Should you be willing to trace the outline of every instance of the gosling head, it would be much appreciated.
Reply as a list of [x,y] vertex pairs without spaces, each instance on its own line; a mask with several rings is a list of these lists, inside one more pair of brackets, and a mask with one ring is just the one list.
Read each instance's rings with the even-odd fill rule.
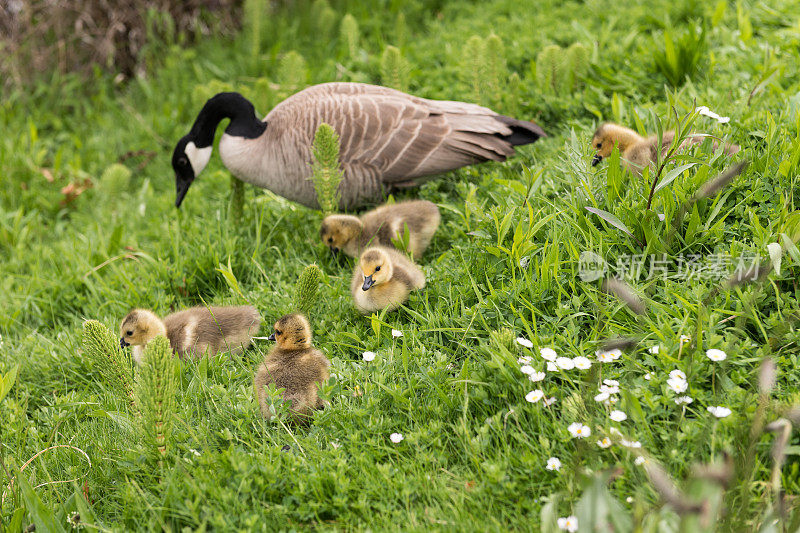
[[622,152],[629,146],[641,138],[635,131],[613,123],[603,123],[595,132],[592,139],[592,147],[596,150],[596,154],[592,160],[592,166],[596,166],[605,158],[611,154],[615,146]]
[[393,271],[393,267],[389,255],[383,250],[379,248],[370,248],[363,253],[359,260],[359,266],[363,274],[364,280],[362,290],[367,291],[372,287],[386,282],[392,277]]
[[350,215],[330,215],[323,220],[320,230],[320,235],[323,243],[330,248],[333,253],[337,253],[341,249],[361,232],[363,227],[362,223],[357,217]]
[[150,311],[142,309],[133,309],[123,320],[120,327],[120,347],[124,348],[130,345],[145,345],[159,334],[163,334],[163,324],[159,318]]
[[288,350],[301,350],[310,348],[312,345],[312,332],[308,321],[304,315],[295,313],[286,315],[280,318],[274,325],[274,333],[270,335],[269,340],[274,340],[281,349]]

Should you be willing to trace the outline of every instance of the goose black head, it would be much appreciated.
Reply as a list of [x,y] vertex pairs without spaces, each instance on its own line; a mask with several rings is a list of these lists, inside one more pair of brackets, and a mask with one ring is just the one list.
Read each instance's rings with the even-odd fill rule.
[[175,173],[176,185],[176,208],[180,206],[189,188],[196,177],[206,166],[211,156],[212,146],[198,147],[191,133],[180,139],[173,153],[172,160],[172,165]]

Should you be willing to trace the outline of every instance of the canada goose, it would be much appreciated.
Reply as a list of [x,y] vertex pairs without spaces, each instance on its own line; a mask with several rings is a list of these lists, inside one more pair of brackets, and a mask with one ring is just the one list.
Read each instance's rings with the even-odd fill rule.
[[250,306],[236,306],[234,307],[195,307],[169,315],[162,321],[151,311],[143,309],[134,309],[123,319],[120,329],[120,347],[126,347],[133,344],[133,357],[137,363],[141,363],[146,344],[158,335],[165,335],[169,341],[172,351],[180,357],[193,356],[214,355],[221,351],[239,352],[250,345],[253,336],[260,328],[261,319],[257,310]]
[[330,363],[323,353],[313,347],[311,328],[305,316],[298,314],[289,314],[280,318],[274,325],[274,333],[268,338],[277,342],[266,357],[254,376],[254,390],[262,416],[269,419],[271,415],[266,399],[265,386],[273,382],[276,388],[284,388],[283,400],[291,403],[291,408],[296,420],[306,419],[313,409],[320,409],[324,407],[323,402],[318,395],[318,384],[328,379]]
[[[633,130],[614,123],[603,123],[595,132],[592,139],[592,146],[597,152],[591,161],[594,167],[611,154],[616,145],[622,157],[624,166],[634,174],[641,174],[643,169],[655,161],[657,156],[659,142],[657,136],[643,137]],[[666,155],[675,137],[675,131],[668,131],[663,133],[661,144],[661,157]],[[707,137],[700,135],[691,135],[682,142],[679,149],[684,149],[693,144],[701,144]],[[725,152],[728,156],[739,152],[740,147],[734,144],[725,144]],[[712,148],[717,149],[718,141],[712,141]]]
[[402,254],[394,249],[383,247],[371,247],[364,251],[360,257],[354,271],[351,283],[351,291],[356,307],[364,314],[386,308],[392,310],[398,307],[407,300],[411,291],[420,289],[425,286],[425,276],[419,268]]
[[407,228],[409,237],[409,250],[417,260],[421,257],[428,245],[440,222],[440,215],[438,207],[430,201],[417,200],[382,206],[363,214],[360,218],[350,215],[330,215],[323,220],[320,231],[322,240],[334,253],[340,250],[352,257],[357,257],[364,247],[374,245],[393,246],[392,240],[402,238]]
[[340,159],[345,176],[339,189],[341,209],[352,208],[367,202],[380,201],[385,188],[410,186],[418,183],[416,178],[444,172],[487,160],[502,161],[515,153],[515,146],[532,143],[546,134],[535,123],[503,116],[478,105],[452,101],[437,101],[415,97],[390,88],[358,83],[326,83],[306,88],[277,105],[262,121],[256,117],[254,106],[239,93],[219,93],[206,102],[188,134],[177,143],[172,158],[177,190],[176,207],[180,205],[189,187],[210,160],[216,127],[221,120],[229,118],[230,122],[220,140],[219,149],[223,163],[237,178],[312,208],[317,208],[317,197],[311,180],[312,144],[317,127],[323,122],[330,124],[340,136]]

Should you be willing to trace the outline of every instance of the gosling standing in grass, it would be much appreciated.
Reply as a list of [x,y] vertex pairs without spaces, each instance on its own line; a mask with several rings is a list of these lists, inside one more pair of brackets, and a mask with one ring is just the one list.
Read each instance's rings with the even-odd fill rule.
[[394,310],[407,300],[411,291],[420,289],[425,286],[425,277],[422,271],[403,254],[393,249],[384,247],[371,247],[363,252],[355,268],[351,283],[351,291],[356,307],[364,314],[383,309]]
[[409,237],[408,250],[416,260],[422,256],[439,225],[440,215],[438,207],[432,202],[420,200],[381,206],[358,217],[350,215],[337,214],[326,217],[322,223],[320,233],[323,242],[335,253],[340,250],[352,257],[358,257],[362,250],[369,246],[382,245],[393,248],[393,239],[402,240],[407,228]]
[[237,306],[233,307],[195,307],[169,315],[162,321],[151,311],[143,309],[134,309],[123,319],[120,330],[120,347],[133,346],[133,358],[140,364],[146,344],[158,335],[166,336],[173,352],[182,358],[189,357],[201,357],[206,354],[214,355],[221,351],[239,352],[248,347],[260,327],[261,318],[257,310],[250,306]]
[[269,338],[276,341],[276,345],[265,358],[254,376],[255,395],[259,405],[262,416],[268,419],[272,416],[266,398],[265,386],[273,382],[276,388],[284,388],[283,399],[291,404],[291,410],[297,420],[307,419],[314,409],[320,409],[324,407],[323,401],[318,396],[318,384],[328,379],[330,363],[323,353],[313,347],[311,328],[306,318],[300,314],[290,314],[282,317],[274,324],[274,332]]
[[[592,161],[594,167],[611,154],[615,146],[619,149],[625,167],[635,174],[640,175],[645,167],[655,162],[657,158],[659,142],[657,136],[643,137],[633,130],[613,123],[604,123],[596,131],[593,136],[592,145],[597,152]],[[675,137],[675,131],[668,131],[663,134],[660,157],[666,156]],[[707,137],[695,134],[688,137],[679,145],[679,150],[683,150],[694,144],[701,144]],[[725,144],[725,153],[730,156],[740,151],[740,146],[733,144]],[[719,144],[718,141],[713,141],[712,146],[715,151]]]

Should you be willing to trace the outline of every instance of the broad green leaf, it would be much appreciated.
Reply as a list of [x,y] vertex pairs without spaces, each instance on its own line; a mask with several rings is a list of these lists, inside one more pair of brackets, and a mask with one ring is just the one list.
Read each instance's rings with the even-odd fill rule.
[[628,227],[613,214],[603,210],[587,206],[585,209],[594,214],[595,214],[613,226],[631,236],[633,236],[632,232],[627,228]]
[[1,402],[8,393],[9,393],[15,382],[20,367],[19,363],[9,370],[4,376],[0,376],[0,400]]
[[36,526],[37,531],[49,532],[65,532],[64,528],[60,522],[56,520],[55,516],[52,510],[46,507],[29,483],[25,476],[18,472],[17,477],[17,481],[20,487],[23,500],[30,516]]
[[689,163],[674,168],[663,177],[655,187],[655,193],[667,186],[685,171],[693,167],[697,163]]

